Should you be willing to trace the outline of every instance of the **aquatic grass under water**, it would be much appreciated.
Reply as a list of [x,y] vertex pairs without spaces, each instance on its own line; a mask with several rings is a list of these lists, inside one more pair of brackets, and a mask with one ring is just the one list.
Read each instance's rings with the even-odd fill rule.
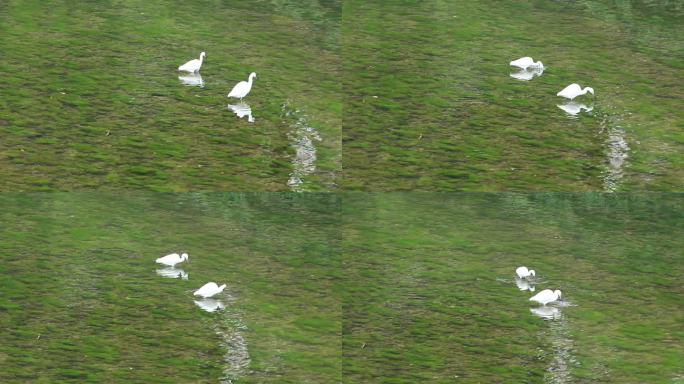
[[[350,1],[343,10],[342,44],[345,75],[345,114],[343,118],[345,189],[373,191],[419,190],[464,191],[584,191],[679,190],[681,186],[681,130],[680,91],[673,86],[681,76],[681,42],[674,37],[681,34],[681,8],[663,9],[661,13],[669,15],[655,28],[634,28],[634,24],[645,25],[651,12],[637,7],[624,13],[633,21],[602,17],[611,11],[591,8],[585,4],[608,3],[592,1],[578,3],[538,1],[530,2],[428,2],[419,4],[391,1],[373,3]],[[564,102],[554,94],[573,81],[596,88],[596,98],[580,99],[595,109],[571,119],[555,105]],[[526,55],[542,60],[547,67],[543,75],[527,83],[510,78],[508,61]],[[625,141],[628,147],[615,154],[615,138]],[[643,44],[655,40],[661,44]]]
[[[344,233],[343,260],[351,282],[341,290],[343,309],[343,377],[345,382],[467,382],[621,383],[628,381],[667,383],[681,376],[684,352],[678,324],[682,323],[681,287],[682,261],[678,233],[681,229],[681,197],[677,195],[533,194],[459,194],[395,193],[391,194],[345,194],[343,209]],[[530,312],[536,306],[527,300],[533,293],[519,291],[513,280],[515,266],[533,267],[538,275],[537,292],[544,288],[561,289],[568,306],[558,306],[559,318],[545,321]]]
[[[58,2],[28,2],[9,2],[0,8],[0,46],[4,53],[0,68],[5,74],[0,114],[2,178],[5,190],[55,190],[132,188],[162,191],[213,190],[289,190],[287,183],[292,166],[289,160],[295,156],[287,137],[293,123],[281,115],[282,104],[289,103],[306,113],[311,124],[319,130],[322,140],[318,143],[317,170],[306,179],[306,190],[328,190],[335,185],[340,163],[340,113],[337,44],[327,37],[334,35],[340,19],[334,2],[315,14],[327,20],[313,20],[263,1],[255,12],[253,2],[174,4],[130,2],[124,7],[112,7],[106,3],[93,3],[83,6]],[[254,125],[236,118],[226,107],[231,101],[225,97],[232,86],[255,70],[259,77],[248,99],[256,117]],[[190,87],[179,84],[177,66],[203,49],[208,53],[202,72],[205,88]]]
[[[224,379],[242,383],[277,383],[333,382],[339,380],[339,302],[332,293],[337,247],[336,221],[339,213],[336,196],[312,194],[304,197],[284,194],[120,194],[56,193],[0,195],[4,226],[0,241],[0,323],[3,331],[0,335],[0,382],[135,382],[160,383],[168,381],[214,383]],[[192,290],[211,280],[226,284],[226,310],[208,314],[193,304]],[[190,262],[179,265],[188,273],[188,280],[158,277],[154,258],[178,249],[190,252]]]

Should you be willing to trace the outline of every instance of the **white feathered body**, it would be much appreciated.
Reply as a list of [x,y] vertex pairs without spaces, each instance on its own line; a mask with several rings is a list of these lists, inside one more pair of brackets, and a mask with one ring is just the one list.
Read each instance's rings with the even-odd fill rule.
[[162,264],[173,267],[177,264],[182,262],[188,260],[188,254],[184,252],[181,256],[177,253],[173,253],[156,259],[156,263]]
[[194,73],[199,71],[202,65],[204,57],[205,57],[205,52],[202,52],[199,59],[195,59],[191,60],[184,64],[178,67],[179,72],[180,71]]
[[545,289],[529,299],[530,301],[534,301],[539,303],[545,305],[551,302],[557,301],[561,296],[561,291],[557,290],[553,291],[549,289]]
[[573,83],[556,94],[559,96],[572,100],[578,96],[586,94],[588,92],[594,94],[593,88],[589,87],[582,89],[580,85],[576,83]]
[[208,298],[222,292],[226,286],[225,283],[219,287],[215,282],[209,282],[194,292],[194,296],[200,296],[204,298]]
[[524,266],[523,266],[516,268],[516,273],[519,278],[528,278],[536,275],[535,271],[533,270],[528,270],[528,268]]
[[544,68],[543,65],[544,64],[540,61],[534,62],[534,60],[530,57],[524,57],[510,62],[510,66],[514,66],[525,70],[529,68]]
[[230,97],[237,98],[241,99],[247,96],[251,90],[253,81],[253,78],[256,78],[256,73],[252,72],[249,76],[248,81],[241,81],[234,86],[227,96]]

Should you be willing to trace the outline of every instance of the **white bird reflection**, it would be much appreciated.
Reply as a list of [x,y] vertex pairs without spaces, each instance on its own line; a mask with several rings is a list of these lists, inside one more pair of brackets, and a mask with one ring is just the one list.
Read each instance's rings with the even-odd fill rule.
[[213,312],[224,309],[226,307],[224,302],[216,299],[207,298],[200,300],[194,300],[194,303],[203,310],[207,312]]
[[530,308],[530,312],[539,317],[546,320],[557,320],[561,318],[561,312],[559,308],[551,306],[543,306],[536,308]]
[[527,291],[534,292],[535,290],[535,284],[537,284],[533,281],[530,281],[526,279],[522,279],[518,277],[517,276],[515,281],[517,286],[519,290],[523,291]]
[[558,104],[557,107],[561,109],[569,115],[574,116],[578,115],[583,110],[587,112],[591,112],[593,110],[593,106],[588,106],[585,104],[573,101],[570,101],[563,104]]
[[519,80],[523,81],[527,81],[531,80],[535,77],[538,77],[542,75],[544,71],[544,67],[529,67],[514,73],[510,73],[510,77]]
[[247,103],[243,102],[239,102],[239,103],[234,105],[230,104],[226,107],[233,112],[240,118],[247,116],[248,122],[253,123],[254,121],[251,108]]
[[189,73],[191,74],[187,74],[178,76],[179,81],[183,84],[185,85],[192,86],[197,86],[201,88],[205,87],[204,86],[204,83],[202,77],[199,73]]
[[157,268],[156,273],[160,276],[168,278],[180,278],[184,280],[188,280],[188,273],[183,270],[183,269],[171,267],[165,267],[167,268],[158,269]]

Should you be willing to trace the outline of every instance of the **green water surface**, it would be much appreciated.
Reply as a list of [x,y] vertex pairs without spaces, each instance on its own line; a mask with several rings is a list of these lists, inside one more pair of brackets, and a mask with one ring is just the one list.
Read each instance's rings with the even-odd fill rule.
[[[0,363],[0,383],[333,383],[339,381],[341,306],[332,291],[337,272],[339,200],[335,195],[257,194],[110,195],[79,193],[0,195]],[[196,305],[191,292],[211,280],[228,286],[218,298],[226,308],[209,314]],[[173,251],[188,251],[191,260],[178,266],[188,279],[160,277],[155,259]]]
[[[412,1],[408,0],[364,1],[349,0],[344,3],[342,15],[342,39],[344,82],[343,148],[344,188],[369,191],[423,190],[434,191],[681,191],[684,184],[684,114],[683,110],[684,46],[684,4],[679,1],[580,0],[576,1],[531,0],[527,1]],[[556,93],[571,83],[594,87],[597,97],[583,96],[575,100],[594,110],[570,116],[556,105],[565,103]],[[542,76],[527,82],[510,78],[509,61],[525,56],[544,62],[546,69]]]
[[[340,1],[137,1],[110,1],[10,0],[0,2],[0,153],[0,191],[145,189],[159,191],[314,191],[334,189],[341,160],[341,109],[339,76],[339,45]],[[227,108],[238,100],[225,97],[238,81],[246,80],[250,72],[258,73],[251,92],[244,101],[251,107],[254,122],[239,118]],[[198,56],[201,51],[208,53],[201,70],[204,87],[186,86],[179,79],[178,66]]]
[[[342,290],[343,322],[343,383],[681,383],[684,379],[684,285],[683,199],[681,195],[540,194],[536,195],[498,194],[358,194],[345,196],[343,204],[344,220],[343,266],[351,283]],[[561,289],[565,304],[546,309],[557,313],[554,320],[545,320],[530,311],[540,307],[527,299],[543,289]],[[533,292],[519,290],[514,280],[515,268],[524,265],[536,270],[538,281]]]

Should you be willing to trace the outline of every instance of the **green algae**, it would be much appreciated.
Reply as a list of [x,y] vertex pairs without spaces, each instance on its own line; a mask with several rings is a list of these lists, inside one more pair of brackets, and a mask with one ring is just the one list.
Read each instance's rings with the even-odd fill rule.
[[[684,10],[679,3],[667,1],[594,1],[561,2],[541,1],[522,2],[478,1],[388,1],[378,2],[348,1],[343,8],[342,43],[345,86],[345,111],[343,120],[344,188],[348,190],[379,191],[423,190],[428,191],[681,191],[684,170],[681,101],[684,97],[678,85],[684,75],[684,45],[681,40]],[[571,82],[596,88],[596,98],[577,99],[594,108],[571,119],[556,105],[563,102],[554,95]],[[508,61],[527,55],[543,61],[546,69],[542,76],[526,82],[510,79]]]
[[[681,235],[682,195],[530,194],[460,194],[396,193],[392,194],[346,194],[343,203],[343,262],[350,282],[341,291],[343,310],[343,382],[413,383],[417,382],[606,383],[642,382],[673,383],[684,373],[684,334],[680,331],[683,313],[681,276],[684,271]],[[515,267],[522,265],[534,268],[541,281],[535,289],[561,289],[571,306],[560,307],[561,318],[545,321],[529,312],[535,306],[527,300],[534,293],[519,291],[513,279]]]
[[[191,3],[127,1],[115,4],[110,2],[10,1],[0,4],[0,71],[4,77],[0,107],[0,182],[3,191],[144,189],[158,191],[286,191],[295,153],[287,136],[294,121],[282,115],[282,106],[289,103],[304,113],[323,139],[317,145],[316,171],[309,175],[308,191],[322,191],[334,188],[341,159],[341,119],[338,47],[340,12],[336,1],[317,3],[205,1]],[[245,101],[250,104],[256,121],[252,124],[237,118],[226,106],[235,103],[225,97],[233,85],[253,71],[259,74],[252,92]],[[177,66],[198,55],[201,50],[208,54],[201,72],[205,88],[185,86],[179,82]],[[301,13],[297,9],[312,9],[317,11]]]
[[[338,233],[335,225],[339,218],[338,197],[326,194],[179,194],[140,194],[58,193],[0,195],[3,229],[0,239],[0,379],[4,383],[111,382],[144,383],[192,382],[197,383],[218,383],[220,378],[237,383],[295,383],[340,381],[340,305],[332,292],[337,264]],[[207,314],[193,304],[192,290],[211,280],[228,284],[226,310]],[[154,259],[168,252],[188,250],[191,262],[181,266],[189,275],[187,280],[158,277]],[[224,346],[219,330],[229,343],[235,334],[245,342],[247,354]],[[233,361],[248,361],[248,366],[232,369]]]

